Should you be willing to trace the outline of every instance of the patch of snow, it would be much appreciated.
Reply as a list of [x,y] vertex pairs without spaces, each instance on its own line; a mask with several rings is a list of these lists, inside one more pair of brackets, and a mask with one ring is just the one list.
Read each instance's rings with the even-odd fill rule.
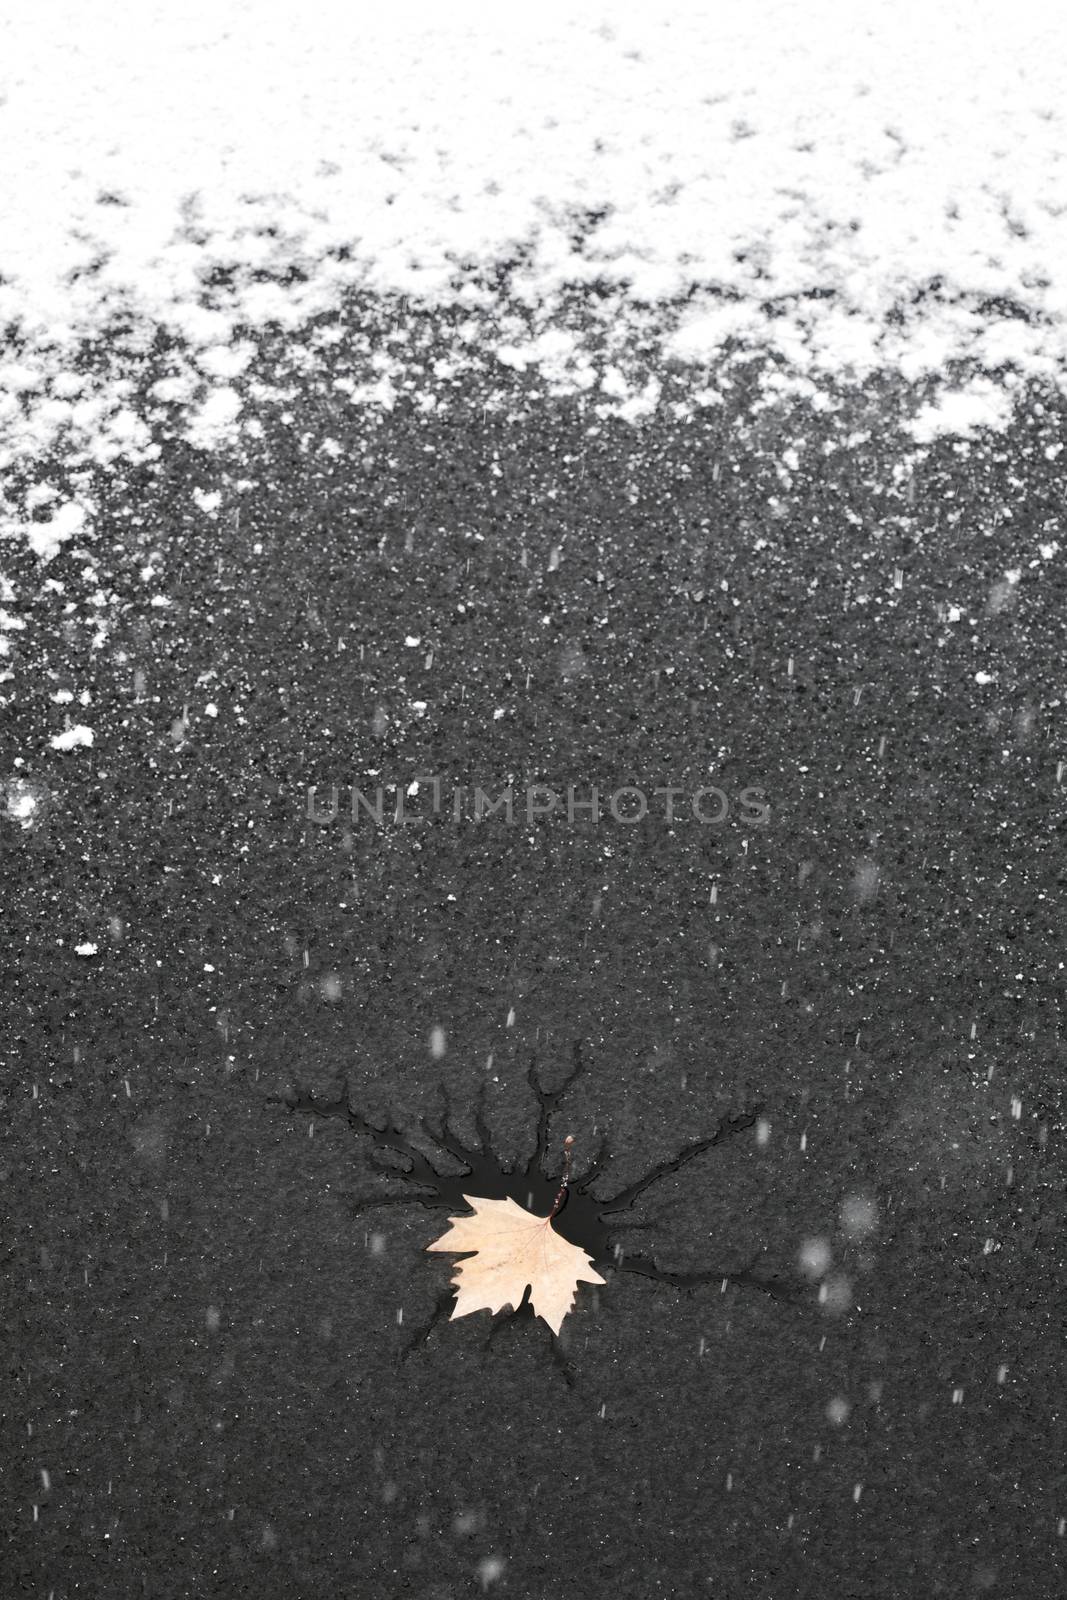
[[210,448],[232,437],[242,403],[240,395],[233,388],[225,387],[212,392],[190,416],[187,431],[187,437],[202,448]]
[[66,729],[63,733],[53,736],[50,742],[52,748],[58,751],[68,751],[75,748],[85,746],[92,746],[94,742],[93,730],[85,725],[78,724]]
[[[636,0],[526,10],[455,0],[452,5],[373,8],[326,3],[309,13],[271,0],[116,0],[104,9],[65,0],[8,0],[0,33],[0,126],[9,156],[0,175],[0,329],[0,471],[19,470],[58,451],[73,469],[152,459],[173,427],[198,449],[226,447],[263,429],[249,404],[260,341],[283,333],[289,351],[341,342],[345,302],[384,296],[398,307],[398,341],[335,384],[356,405],[390,409],[404,393],[428,410],[471,370],[497,363],[561,393],[597,392],[598,411],[641,425],[659,410],[665,368],[692,391],[669,396],[677,416],[718,401],[710,370],[747,351],[770,358],[765,394],[806,393],[828,373],[860,381],[882,369],[934,387],[911,427],[917,443],[1004,426],[1027,378],[1063,384],[1067,363],[1067,119],[1061,106],[1066,17],[1054,8],[988,0],[866,0],[779,0],[651,7]],[[0,532],[19,533],[45,561],[84,526],[85,509],[67,500],[44,522],[28,517],[60,497],[48,484],[31,504],[0,507]],[[411,332],[424,308],[446,309],[450,343],[427,379],[411,380]],[[160,335],[167,367],[144,394],[135,380]],[[79,371],[86,340],[108,351],[108,363]],[[567,321],[576,295],[589,315]],[[987,376],[965,383],[956,363]]]
[[24,525],[24,530],[29,546],[43,563],[51,561],[63,544],[82,532],[86,522],[86,510],[75,502],[65,502],[47,521],[36,521]]
[[980,379],[963,388],[944,392],[935,400],[924,405],[907,427],[917,443],[926,444],[944,435],[970,438],[981,428],[1001,432],[1010,424],[1013,408],[1013,396],[988,380]]
[[38,820],[48,798],[48,791],[41,786],[18,776],[5,781],[0,780],[0,796],[3,800],[5,813],[9,820],[17,822],[23,830],[31,830]]

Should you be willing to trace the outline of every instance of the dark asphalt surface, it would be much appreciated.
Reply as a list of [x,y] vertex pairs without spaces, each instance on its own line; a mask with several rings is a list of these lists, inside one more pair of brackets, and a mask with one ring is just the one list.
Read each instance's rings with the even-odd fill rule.
[[[842,412],[760,407],[743,381],[723,408],[632,427],[523,390],[495,412],[469,384],[447,412],[354,417],[310,371],[264,411],[260,446],[231,467],[217,519],[198,510],[191,489],[222,487],[221,464],[171,440],[158,464],[102,479],[98,538],[52,563],[19,648],[17,698],[2,714],[1,774],[46,784],[54,798],[39,830],[2,819],[3,1595],[534,1598],[1057,1597],[1067,1569],[1064,933],[1065,563],[1062,471],[1044,452],[1063,436],[1064,404],[1033,405],[1008,435],[962,448],[945,441],[911,472],[887,394],[852,395]],[[372,1137],[389,1119],[418,1145],[445,1108],[487,1183],[536,1154],[574,1134],[579,1168],[607,1144],[588,1194],[602,1202],[662,1168],[633,1205],[627,1247],[653,1274],[608,1267],[604,1289],[583,1288],[558,1345],[531,1317],[433,1320],[452,1268],[423,1249],[445,1224]],[[426,815],[426,785],[406,824],[308,820],[308,786],[407,783],[433,773],[452,786],[721,786],[731,803],[723,825],[547,816],[527,825]],[[90,690],[94,748],[53,753],[58,689]],[[100,584],[119,626],[96,652],[83,619]],[[821,1289],[800,1263],[811,1239],[831,1251]],[[750,826],[737,796],[763,789],[771,820]],[[24,593],[39,589],[29,557],[3,551]]]

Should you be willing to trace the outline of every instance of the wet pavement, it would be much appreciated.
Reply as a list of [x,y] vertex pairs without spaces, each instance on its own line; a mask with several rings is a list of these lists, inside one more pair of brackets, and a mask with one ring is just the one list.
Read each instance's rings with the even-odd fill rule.
[[[1031,406],[1007,435],[909,452],[885,394],[766,406],[740,381],[726,406],[631,427],[572,400],[531,400],[520,378],[506,407],[464,392],[443,415],[406,405],[360,421],[333,412],[311,381],[265,415],[259,449],[227,463],[172,441],[157,464],[102,478],[98,537],[37,574],[32,556],[3,553],[30,606],[3,728],[3,959],[4,1593],[33,1595],[538,1597],[1058,1595],[1067,1565],[1063,968],[1065,740],[1062,402]],[[451,1260],[424,1253],[462,1191],[551,1200],[569,1132],[580,1179],[558,1226],[595,1253],[606,1287],[582,1287],[558,1341],[528,1313],[447,1321]],[[114,630],[93,649],[89,599],[102,586]],[[93,745],[52,750],[64,717],[93,729]],[[195,487],[223,494],[212,515],[193,501]]]

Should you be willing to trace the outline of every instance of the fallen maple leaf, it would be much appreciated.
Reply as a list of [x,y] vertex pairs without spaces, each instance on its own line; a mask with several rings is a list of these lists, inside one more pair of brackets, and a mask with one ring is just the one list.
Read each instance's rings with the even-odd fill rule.
[[551,1226],[552,1216],[537,1217],[510,1199],[498,1200],[463,1195],[464,1200],[473,1208],[473,1215],[450,1218],[450,1230],[426,1247],[428,1251],[454,1253],[473,1252],[470,1259],[459,1263],[453,1281],[457,1293],[451,1320],[485,1308],[493,1314],[507,1306],[517,1309],[529,1285],[533,1310],[558,1335],[564,1317],[571,1310],[578,1282],[602,1284],[606,1281],[591,1268],[592,1258],[579,1247],[560,1236]]

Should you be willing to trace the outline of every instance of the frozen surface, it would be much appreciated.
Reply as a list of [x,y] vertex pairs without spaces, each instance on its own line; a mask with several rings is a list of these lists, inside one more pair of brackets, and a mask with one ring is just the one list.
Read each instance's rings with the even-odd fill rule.
[[[0,467],[24,466],[60,446],[76,464],[151,459],[162,417],[178,413],[187,436],[207,446],[239,438],[248,369],[267,325],[297,331],[369,294],[397,298],[395,330],[414,308],[460,306],[448,374],[488,361],[543,373],[555,391],[596,389],[602,402],[638,424],[662,402],[657,369],[666,355],[691,365],[698,394],[725,353],[770,352],[785,378],[859,376],[884,368],[912,380],[944,375],[954,361],[995,373],[1005,396],[1024,378],[1060,380],[1067,304],[1067,135],[1060,105],[1067,25],[1044,4],[794,4],[503,8],[322,6],[313,11],[233,0],[94,8],[17,0],[0,23],[0,137],[7,152],[0,192],[0,326]],[[35,509],[9,503],[5,522],[47,559],[75,529],[78,508]],[[352,404],[393,404],[407,364],[404,337],[370,351]],[[1005,405],[964,396],[923,416],[920,434],[1001,420]],[[150,388],[132,381],[163,331],[169,358]],[[617,355],[607,363],[590,327],[610,328]]]

